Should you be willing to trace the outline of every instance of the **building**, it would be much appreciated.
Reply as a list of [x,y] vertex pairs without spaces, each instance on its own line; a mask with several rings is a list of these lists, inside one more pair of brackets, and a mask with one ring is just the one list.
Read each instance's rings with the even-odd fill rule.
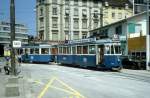
[[[147,2],[149,1],[150,4],[150,1],[148,0],[133,0],[133,10],[134,14],[137,14],[143,12],[147,10]],[[150,8],[150,7],[149,6],[149,8]]]
[[122,2],[121,2],[117,0],[37,0],[36,7],[36,14],[37,20],[36,18],[37,26],[37,35],[42,41],[44,40],[52,42],[57,42],[67,40],[86,38],[90,36],[89,31],[91,30],[110,23],[132,16],[133,11],[132,13],[131,3],[127,0],[122,0]]
[[[3,54],[4,50],[4,47],[8,47],[10,44],[10,37],[11,39],[10,32],[10,23],[5,21],[1,21],[0,24],[0,56],[3,56],[4,52]],[[21,24],[16,24],[16,34],[15,32],[16,40],[19,41],[19,39],[22,43],[23,44],[27,44],[28,43],[28,39],[27,28],[25,25]]]
[[91,30],[90,32],[93,37],[97,37],[97,39],[106,38],[113,38],[115,34],[116,35],[118,36],[118,37],[121,41],[121,46],[122,46],[121,48],[123,52],[124,55],[133,54],[131,53],[140,52],[146,52],[146,33],[147,27],[146,23],[147,17],[145,16],[147,16],[146,12],[144,12],[133,16],[119,21],[105,26],[103,27],[98,28],[94,30]]

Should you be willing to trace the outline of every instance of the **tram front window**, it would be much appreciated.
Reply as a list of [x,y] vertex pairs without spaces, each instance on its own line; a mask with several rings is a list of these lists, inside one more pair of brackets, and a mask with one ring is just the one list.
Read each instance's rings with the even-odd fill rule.
[[120,46],[114,46],[115,50],[115,54],[121,54],[121,50]]
[[111,54],[114,54],[114,47],[115,46],[111,45]]

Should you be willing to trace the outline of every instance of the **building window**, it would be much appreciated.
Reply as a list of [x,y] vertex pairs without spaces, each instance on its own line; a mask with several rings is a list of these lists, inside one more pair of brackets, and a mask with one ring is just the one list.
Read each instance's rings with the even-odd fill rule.
[[10,31],[10,28],[8,27],[3,27],[3,30],[6,31]]
[[55,18],[52,18],[52,26],[53,28],[57,28],[58,27],[57,20],[59,19]]
[[54,41],[58,41],[58,31],[52,31],[52,40]]
[[65,15],[68,16],[69,16],[69,9],[67,7],[65,10]]
[[82,0],[82,6],[87,6],[87,0]]
[[78,31],[74,31],[73,39],[76,40],[74,39],[79,39],[79,32]]
[[69,28],[69,18],[65,18],[65,28]]
[[94,20],[94,29],[98,27],[98,20]]
[[82,27],[83,29],[87,29],[87,19],[83,19],[82,22]]
[[94,10],[94,18],[98,18],[98,10]]
[[44,18],[40,18],[40,28],[43,27],[44,27]]
[[65,31],[65,40],[69,40],[69,31]]
[[108,12],[104,12],[104,18],[108,18]]
[[74,8],[74,16],[78,16],[78,9],[76,8]]
[[78,0],[74,0],[74,5],[78,5]]
[[69,0],[65,0],[65,4],[68,5],[69,5]]
[[40,31],[39,34],[39,36],[40,40],[44,40],[44,31]]
[[74,19],[74,29],[78,29],[79,27],[79,19]]
[[128,32],[131,33],[142,33],[142,25],[140,24],[129,23],[128,26]]
[[142,25],[140,24],[136,24],[135,27],[135,33],[142,33]]
[[112,18],[115,19],[115,13],[113,11],[112,16]]
[[118,18],[121,19],[122,19],[122,13],[118,13]]
[[40,16],[43,16],[43,8],[41,8],[40,11]]
[[83,17],[86,17],[87,15],[87,10],[86,9],[82,9],[82,13]]
[[94,0],[94,7],[98,7],[98,0]]
[[52,0],[52,4],[53,3],[57,4],[57,0]]
[[52,9],[52,13],[53,15],[57,15],[57,7],[53,7]]
[[122,33],[122,26],[120,25],[116,27],[116,33],[117,35],[121,35]]
[[82,32],[82,39],[83,39],[87,38],[87,32]]

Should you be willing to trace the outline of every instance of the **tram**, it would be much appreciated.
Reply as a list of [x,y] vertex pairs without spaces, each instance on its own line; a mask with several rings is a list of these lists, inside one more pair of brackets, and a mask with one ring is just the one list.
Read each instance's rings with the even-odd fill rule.
[[52,61],[51,55],[52,57],[51,53],[50,48],[51,50],[51,45],[45,44],[36,44],[32,45],[26,44],[25,46],[24,44],[21,48],[22,52],[22,56],[21,59],[22,57],[22,62],[26,62],[37,63],[48,63]]
[[85,39],[70,41],[69,42],[65,44],[57,45],[58,54],[56,55],[56,59],[55,59],[57,63],[63,64],[74,65],[82,67],[90,67],[103,68],[115,70],[121,70],[122,66],[120,58],[121,54],[121,52],[120,45],[121,45],[120,41],[114,40],[109,39],[97,40],[94,38],[88,38],[90,39]]

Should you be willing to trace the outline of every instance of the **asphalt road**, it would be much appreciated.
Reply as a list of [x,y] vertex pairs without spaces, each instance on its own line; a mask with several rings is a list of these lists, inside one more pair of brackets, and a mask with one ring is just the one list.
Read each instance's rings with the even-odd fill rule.
[[62,66],[57,65],[31,64],[22,64],[22,69],[24,74],[26,74],[25,78],[27,79],[30,84],[30,88],[35,98],[150,98],[150,72],[145,71],[127,70],[123,70],[120,72],[100,71],[92,70],[77,68]]

